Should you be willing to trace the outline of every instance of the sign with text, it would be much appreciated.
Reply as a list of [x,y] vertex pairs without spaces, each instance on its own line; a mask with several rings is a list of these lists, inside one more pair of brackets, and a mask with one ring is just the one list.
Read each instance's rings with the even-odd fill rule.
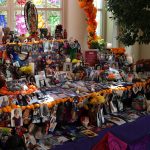
[[95,66],[95,63],[96,65],[98,60],[97,55],[97,51],[95,50],[87,50],[89,51],[85,51],[85,63],[88,64],[90,65],[88,66]]

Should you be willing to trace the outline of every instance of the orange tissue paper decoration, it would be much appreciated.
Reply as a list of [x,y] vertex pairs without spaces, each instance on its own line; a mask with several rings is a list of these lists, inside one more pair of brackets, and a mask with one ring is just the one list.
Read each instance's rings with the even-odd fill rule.
[[94,6],[93,1],[95,0],[78,0],[78,1],[80,8],[82,8],[84,11],[86,15],[87,19],[87,23],[88,27],[87,26],[88,36],[88,42],[87,42],[90,49],[91,42],[94,40],[94,41],[98,40],[98,36],[96,34],[97,23],[96,20],[97,8]]

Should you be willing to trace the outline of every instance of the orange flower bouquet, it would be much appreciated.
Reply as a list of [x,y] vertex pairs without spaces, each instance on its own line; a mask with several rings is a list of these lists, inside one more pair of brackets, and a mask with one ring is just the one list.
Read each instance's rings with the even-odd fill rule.
[[97,8],[94,6],[93,1],[94,0],[78,0],[80,8],[82,8],[84,10],[85,14],[86,14],[88,27],[87,26],[88,36],[88,41],[87,43],[89,48],[91,48],[91,43],[93,40],[97,42],[98,40],[98,36],[96,34],[97,23],[96,20]]
[[124,54],[125,52],[125,48],[112,48],[111,51],[112,53],[117,54]]

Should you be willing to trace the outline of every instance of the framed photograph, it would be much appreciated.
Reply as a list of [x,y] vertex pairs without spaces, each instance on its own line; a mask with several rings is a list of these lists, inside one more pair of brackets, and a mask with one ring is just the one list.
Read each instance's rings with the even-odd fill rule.
[[43,104],[42,106],[41,104],[40,110],[42,121],[43,122],[45,122],[49,120],[50,114],[47,104]]
[[50,50],[50,46],[49,41],[45,41],[43,44],[44,52],[48,52]]
[[46,77],[50,77],[54,76],[55,72],[54,73],[54,69],[51,68],[47,65],[45,69],[45,73]]
[[32,135],[28,133],[27,133],[23,135],[24,137],[24,139],[26,147],[30,149],[30,145],[36,146],[35,145],[37,144],[36,141],[35,137]]
[[46,72],[42,71],[38,74],[40,75],[35,75],[35,79],[37,87],[41,88],[39,87],[45,87],[47,83],[45,73]]
[[25,109],[23,112],[23,124],[28,125],[31,119],[31,110],[29,109]]
[[53,132],[55,129],[57,124],[56,119],[56,117],[54,116],[52,116],[50,122],[49,131]]
[[32,84],[35,84],[36,82],[35,76],[33,75],[31,75],[27,77],[27,81]]
[[18,105],[19,103],[17,97],[18,96],[13,96],[12,99],[11,104],[13,104]]
[[65,62],[63,65],[63,71],[68,71],[72,72],[72,63],[68,62]]
[[23,125],[22,112],[23,111],[19,108],[15,108],[17,109],[13,109],[11,112],[11,127],[18,127]]
[[13,63],[13,66],[16,67],[20,67],[20,65],[18,61],[17,61]]
[[39,108],[36,108],[35,110],[34,108],[33,115],[32,123],[40,123],[41,121],[41,113]]
[[9,105],[9,100],[8,96],[1,96],[0,99],[0,107],[5,107]]

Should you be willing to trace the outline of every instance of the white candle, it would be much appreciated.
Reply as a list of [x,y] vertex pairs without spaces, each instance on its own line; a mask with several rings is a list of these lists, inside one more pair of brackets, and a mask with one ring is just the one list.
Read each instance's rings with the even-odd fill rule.
[[133,63],[133,59],[132,56],[127,56],[127,60],[129,64],[132,64]]
[[34,63],[29,63],[29,67],[30,65],[32,69],[32,74],[36,73],[35,72],[35,67]]
[[71,60],[70,58],[66,58],[66,62],[69,62],[70,64]]
[[107,43],[107,49],[111,49],[112,47],[112,43]]

